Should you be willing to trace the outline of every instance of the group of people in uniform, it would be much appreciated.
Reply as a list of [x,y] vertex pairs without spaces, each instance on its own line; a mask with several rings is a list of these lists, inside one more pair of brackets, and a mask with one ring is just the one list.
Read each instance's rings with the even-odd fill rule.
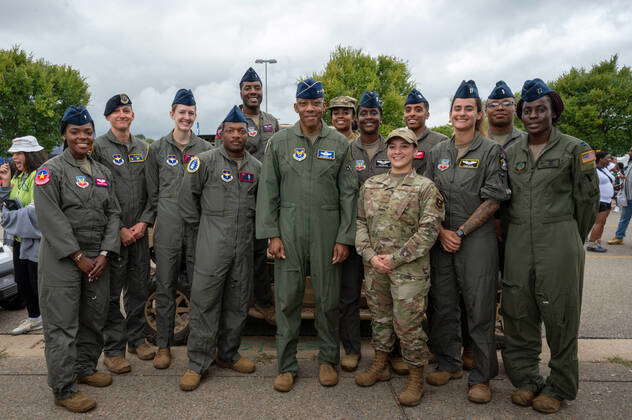
[[[315,294],[315,325],[318,335],[319,383],[334,387],[339,379],[338,367],[355,372],[361,359],[359,307],[363,289],[372,317],[372,344],[376,354],[367,369],[354,377],[363,388],[391,378],[391,369],[409,376],[398,398],[402,405],[419,405],[424,393],[424,368],[434,356],[438,367],[425,375],[425,382],[438,387],[463,376],[463,366],[471,367],[466,398],[478,404],[492,401],[490,381],[498,372],[495,337],[497,292],[501,287],[505,337],[504,367],[514,387],[511,402],[547,413],[559,411],[562,401],[575,399],[578,387],[577,343],[584,264],[583,243],[595,217],[599,197],[595,171],[595,154],[587,143],[561,133],[555,126],[564,109],[560,96],[539,79],[525,81],[518,104],[506,82],[498,82],[484,103],[474,81],[463,81],[453,96],[449,116],[454,132],[451,139],[426,128],[430,102],[415,88],[404,101],[403,118],[406,126],[381,137],[382,107],[377,92],[366,91],[358,101],[345,95],[329,101],[333,128],[323,122],[327,108],[323,84],[310,78],[298,83],[294,108],[300,120],[281,131],[277,119],[261,110],[262,84],[254,69],[248,69],[239,84],[243,104],[233,107],[219,127],[215,148],[192,132],[197,106],[191,90],[179,89],[169,112],[175,128],[150,146],[130,134],[134,113],[129,96],[117,94],[106,103],[104,115],[112,127],[106,134],[94,139],[94,122],[85,107],[69,106],[60,121],[65,152],[41,165],[35,176],[34,202],[41,234],[39,285],[49,383],[57,404],[80,413],[96,407],[94,399],[76,389],[75,382],[100,387],[111,385],[113,376],[96,369],[102,351],[107,370],[119,375],[132,370],[126,352],[165,370],[172,362],[170,347],[174,345],[175,289],[182,271],[192,284],[187,369],[179,381],[183,391],[196,390],[212,364],[243,373],[255,372],[255,363],[239,355],[241,336],[253,295],[255,310],[275,320],[278,370],[273,386],[279,392],[291,391],[300,372],[296,357],[306,276],[311,278]],[[145,342],[143,308],[147,295],[149,260],[147,227],[153,226],[157,281],[156,292],[157,350]],[[550,373],[546,380],[539,371],[542,321],[551,352]],[[274,295],[265,269],[266,255],[274,259]],[[513,127],[514,114],[524,122],[526,134]],[[487,114],[489,135],[482,125]],[[121,294],[126,316],[120,313]]]

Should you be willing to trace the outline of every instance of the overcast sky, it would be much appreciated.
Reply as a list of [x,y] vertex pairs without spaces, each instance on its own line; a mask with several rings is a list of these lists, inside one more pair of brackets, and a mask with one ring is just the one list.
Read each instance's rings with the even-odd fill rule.
[[185,1],[62,1],[2,0],[0,17],[0,48],[6,49],[16,44],[51,63],[72,65],[86,77],[92,95],[89,106],[100,135],[108,128],[102,114],[106,100],[115,93],[125,92],[131,97],[136,115],[133,131],[157,139],[173,128],[168,113],[175,91],[180,88],[191,88],[196,98],[201,134],[212,133],[233,105],[240,102],[238,81],[249,66],[253,66],[263,78],[263,65],[254,63],[255,58],[276,58],[278,63],[268,67],[269,111],[285,123],[293,123],[297,118],[292,108],[297,78],[322,70],[332,50],[338,45],[360,48],[373,55],[384,54],[397,56],[407,61],[415,84],[431,102],[430,126],[446,124],[450,97],[462,79],[475,79],[482,97],[486,97],[497,80],[504,79],[514,91],[519,91],[524,80],[538,77],[550,81],[575,66],[589,66],[618,53],[622,65],[632,65],[632,1],[467,1],[351,1]]

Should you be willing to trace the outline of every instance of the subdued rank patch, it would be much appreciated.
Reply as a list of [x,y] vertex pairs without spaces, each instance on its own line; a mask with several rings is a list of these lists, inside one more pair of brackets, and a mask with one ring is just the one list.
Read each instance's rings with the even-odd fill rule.
[[99,187],[107,187],[109,186],[109,182],[104,178],[95,178],[95,185]]
[[178,162],[177,156],[173,155],[168,155],[166,158],[166,163],[171,166],[175,166],[179,163]]
[[414,159],[423,159],[425,156],[425,152],[420,150],[421,151],[417,151],[414,156]]
[[121,154],[116,154],[112,155],[112,161],[115,165],[120,166],[124,164],[125,162]]
[[522,162],[518,162],[515,164],[515,168],[517,172],[522,172],[526,167],[526,161],[520,161]]
[[438,164],[437,167],[440,171],[444,171],[450,168],[450,159],[441,159]]
[[76,180],[75,182],[78,187],[82,188],[86,188],[90,185],[85,176],[75,176]]
[[335,151],[331,151],[322,149],[319,149],[317,153],[317,159],[334,160],[335,158]]
[[366,169],[366,165],[364,160],[356,160],[355,163],[355,169],[358,171],[362,171]]
[[558,168],[560,165],[560,159],[540,159],[538,162],[538,168],[544,169],[549,168]]
[[438,210],[442,210],[444,206],[444,199],[442,195],[440,194],[439,194],[436,199],[435,205]]
[[596,156],[594,150],[590,150],[581,154],[581,161],[583,164],[591,162],[596,160]]
[[138,154],[134,153],[136,154],[129,154],[128,157],[128,162],[131,163],[140,163],[145,161],[145,159],[143,155],[142,154]]
[[271,124],[264,124],[263,127],[263,132],[273,132],[273,125]]
[[258,132],[254,126],[249,126],[248,129],[248,134],[251,138],[252,137],[256,136]]
[[187,166],[187,172],[192,173],[196,173],[200,166],[200,161],[198,157],[196,156],[192,156],[194,157],[191,157]]
[[252,183],[254,182],[256,178],[254,173],[248,172],[240,172],[239,175],[239,180],[242,182],[247,182]]
[[183,157],[182,162],[183,160],[183,164],[187,164],[195,155],[191,154],[184,154]]
[[307,157],[306,153],[305,148],[296,148],[294,149],[293,158],[297,161],[303,161]]
[[391,166],[391,164],[389,160],[382,160],[378,159],[377,161],[376,159],[376,167],[379,168],[390,168]]
[[35,178],[35,184],[39,186],[41,186],[47,184],[50,180],[50,170],[47,168],[42,168],[37,171]]
[[478,159],[468,159],[464,158],[459,160],[459,167],[461,168],[465,168],[474,169],[479,167],[480,160]]
[[233,180],[233,176],[231,171],[229,170],[223,170],[221,175],[221,179],[225,182],[229,182]]

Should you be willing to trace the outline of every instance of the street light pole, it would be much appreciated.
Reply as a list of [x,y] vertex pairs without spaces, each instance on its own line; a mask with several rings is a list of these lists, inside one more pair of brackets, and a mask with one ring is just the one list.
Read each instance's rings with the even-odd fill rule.
[[257,59],[256,58],[255,63],[259,64],[263,63],[264,64],[265,72],[265,107],[266,113],[268,110],[268,100],[267,79],[267,65],[269,64],[273,64],[277,63],[277,59]]

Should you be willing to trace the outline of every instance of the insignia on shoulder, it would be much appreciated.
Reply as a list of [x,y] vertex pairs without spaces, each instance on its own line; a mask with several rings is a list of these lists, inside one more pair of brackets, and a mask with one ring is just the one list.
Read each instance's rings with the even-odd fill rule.
[[459,162],[459,168],[465,168],[474,169],[479,167],[480,161],[479,159],[473,159],[462,158]]
[[306,157],[307,157],[305,148],[295,148],[292,157],[297,161],[302,161],[306,159]]
[[221,175],[221,179],[225,182],[229,182],[233,180],[233,176],[231,171],[229,170],[223,170]]
[[581,154],[581,163],[585,164],[596,160],[596,156],[594,150],[590,150]]
[[449,169],[450,165],[450,159],[441,159],[438,164],[437,167],[438,170],[443,171]]
[[192,173],[196,173],[200,166],[200,161],[199,157],[195,156],[194,156],[192,157],[191,157],[187,166],[187,172]]
[[331,151],[322,149],[319,149],[317,153],[317,159],[334,160],[335,158],[335,151]]
[[50,180],[50,170],[46,168],[42,168],[37,171],[35,178],[35,183],[37,186],[41,186],[47,184]]
[[112,161],[115,165],[120,166],[124,164],[125,162],[121,154],[116,154],[112,155]]

